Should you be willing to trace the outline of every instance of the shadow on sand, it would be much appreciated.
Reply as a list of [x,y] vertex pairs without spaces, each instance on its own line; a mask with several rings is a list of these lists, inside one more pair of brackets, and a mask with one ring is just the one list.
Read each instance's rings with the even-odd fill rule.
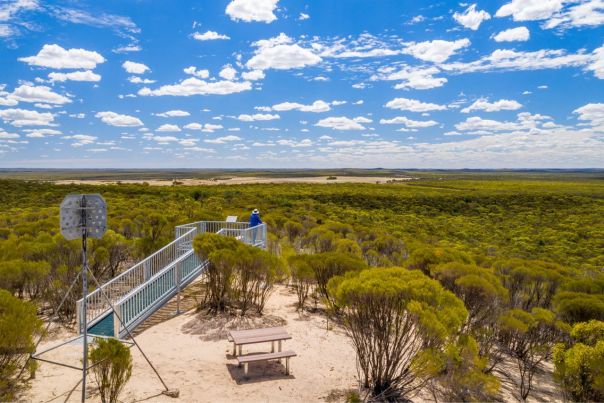
[[[231,377],[238,385],[285,379],[295,379],[291,372],[291,361],[290,364],[290,375],[285,375],[285,359],[281,363],[277,361],[259,362],[248,363],[248,374],[245,376],[243,366],[239,367],[236,363],[230,363],[226,365],[229,373]],[[235,358],[228,353],[227,358],[231,359]]]

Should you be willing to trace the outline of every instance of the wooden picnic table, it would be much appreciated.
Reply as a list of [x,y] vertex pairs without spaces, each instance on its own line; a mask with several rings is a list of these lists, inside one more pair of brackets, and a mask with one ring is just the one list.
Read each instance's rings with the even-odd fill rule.
[[[228,340],[233,343],[233,354],[236,358],[237,354],[242,355],[242,346],[245,345],[271,342],[271,353],[275,353],[275,342],[278,342],[278,351],[282,352],[282,341],[291,339],[292,338],[284,327],[272,327],[266,328],[244,330],[230,331],[228,335]],[[239,351],[237,353],[237,347],[239,347]]]

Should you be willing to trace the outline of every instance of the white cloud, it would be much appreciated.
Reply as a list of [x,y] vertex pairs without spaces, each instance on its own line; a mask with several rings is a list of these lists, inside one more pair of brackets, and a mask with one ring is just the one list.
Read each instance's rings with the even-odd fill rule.
[[600,0],[586,0],[577,3],[573,2],[569,2],[566,4],[570,4],[567,9],[558,12],[542,26],[548,30],[552,28],[567,29],[577,27],[594,27],[604,24],[604,1]]
[[50,104],[64,104],[73,102],[70,99],[62,95],[53,92],[50,87],[42,86],[32,86],[24,84],[15,89],[9,97],[21,102],[27,102],[31,103],[38,102]]
[[243,139],[239,137],[234,135],[230,135],[226,136],[220,137],[213,139],[205,139],[204,141],[205,143],[216,144],[224,144],[222,143],[237,141],[241,140]]
[[443,86],[448,81],[447,78],[433,76],[441,71],[434,66],[430,67],[421,67],[405,66],[400,70],[395,72],[391,69],[383,69],[381,73],[371,77],[372,80],[401,80],[401,82],[395,85],[394,89],[413,89],[422,90],[435,88]]
[[203,129],[203,125],[202,124],[193,122],[183,126],[184,129],[193,130],[201,130]]
[[527,28],[522,26],[522,27],[513,28],[502,31],[493,36],[493,39],[497,42],[527,41],[530,37],[530,33]]
[[[20,138],[20,135],[16,133],[12,133],[6,132],[2,129],[0,127],[0,140],[4,140],[15,139]],[[2,145],[0,145],[0,146],[4,146]]]
[[99,118],[105,123],[112,126],[125,127],[144,126],[141,120],[135,117],[128,115],[119,114],[114,112],[108,111],[98,112],[95,117]]
[[206,69],[198,70],[194,66],[190,66],[182,70],[187,74],[192,75],[199,78],[204,79],[208,78],[209,76],[209,70]]
[[193,33],[193,38],[200,41],[217,40],[229,40],[230,38],[229,36],[222,34],[218,34],[217,32],[209,30],[202,34],[198,32]]
[[0,118],[5,122],[17,127],[24,126],[50,126],[54,120],[54,115],[48,112],[42,113],[35,111],[19,109],[7,109],[3,110],[0,110]]
[[137,52],[142,50],[143,49],[139,46],[134,44],[129,44],[131,45],[121,46],[112,50],[115,53],[120,53]]
[[298,18],[299,21],[301,21],[309,19],[311,17],[308,14],[304,13],[300,13],[299,17]]
[[269,23],[277,19],[274,13],[279,0],[232,0],[227,6],[225,12],[233,20],[237,21],[252,22],[252,21]]
[[491,18],[490,14],[483,10],[476,10],[477,4],[472,4],[462,13],[455,12],[452,17],[461,25],[472,30],[477,30],[483,21],[488,20]]
[[504,121],[504,122],[488,119],[483,119],[479,117],[469,117],[466,120],[455,125],[455,128],[460,131],[470,132],[469,134],[487,135],[492,133],[504,131],[516,132],[537,133],[541,130],[538,126],[542,125],[543,121],[551,120],[551,117],[538,114],[532,114],[525,112],[517,114],[517,121]]
[[264,121],[280,119],[280,116],[276,114],[256,114],[252,115],[246,114],[240,114],[237,118],[238,120],[243,121],[249,122],[250,121]]
[[436,40],[414,43],[409,44],[403,51],[404,53],[409,54],[418,59],[437,63],[445,62],[449,58],[456,53],[456,51],[469,46],[471,42],[466,38],[453,41]]
[[396,98],[386,103],[385,107],[392,109],[409,111],[416,112],[425,112],[439,110],[444,110],[448,108],[444,105],[442,105],[431,103],[425,103],[417,100],[405,98]]
[[422,128],[434,126],[439,123],[433,120],[423,121],[418,121],[409,119],[405,117],[396,117],[391,119],[381,119],[379,124],[402,124],[409,128]]
[[253,70],[251,71],[242,73],[242,77],[244,80],[255,81],[260,80],[265,78],[265,73],[261,70]]
[[150,68],[144,64],[130,61],[125,61],[122,65],[125,71],[131,74],[143,74],[148,71],[150,70]]
[[[220,125],[205,123],[202,130],[200,131],[211,133],[217,130],[223,129],[223,127],[224,126]],[[231,129],[229,129],[229,131],[234,131]]]
[[128,81],[134,84],[151,84],[157,82],[154,80],[148,79],[144,79],[138,76],[130,76],[129,78],[128,76]]
[[521,108],[522,106],[518,101],[512,100],[503,99],[493,102],[488,102],[488,99],[478,99],[473,103],[469,106],[461,110],[462,113],[468,113],[475,110],[482,110],[486,112],[494,112],[504,110],[516,110]]
[[298,141],[291,139],[281,139],[276,142],[278,145],[287,146],[294,148],[300,148],[311,147],[313,144],[312,140],[307,138],[300,141]]
[[161,117],[183,117],[190,116],[190,113],[186,111],[180,110],[170,110],[168,111],[156,114],[154,115]]
[[586,68],[591,71],[593,71],[595,76],[601,79],[604,79],[604,45],[599,48],[595,49],[593,53],[593,57],[590,64]]
[[157,142],[161,144],[166,144],[172,142],[177,142],[180,140],[176,137],[172,136],[152,136],[152,140]]
[[484,72],[500,70],[526,70],[555,69],[565,67],[586,67],[587,70],[593,70],[598,78],[598,73],[604,64],[604,52],[600,52],[602,48],[597,48],[591,55],[582,51],[574,54],[567,54],[565,50],[553,50],[545,49],[529,52],[525,52],[506,49],[497,49],[490,54],[472,62],[459,62],[443,64],[439,66],[442,70],[459,73]]
[[219,76],[224,79],[227,80],[231,81],[235,79],[237,72],[232,66],[228,65],[223,67],[221,71],[219,72]]
[[56,44],[45,44],[37,55],[28,57],[19,58],[18,60],[33,66],[45,67],[57,69],[94,69],[97,65],[105,62],[105,58],[97,52],[74,48],[67,50]]
[[61,135],[62,133],[61,131],[53,129],[24,129],[26,130],[22,130],[26,133],[26,137],[31,138],[43,138],[48,136]]
[[177,96],[205,95],[209,94],[224,95],[246,91],[251,89],[251,83],[247,81],[241,82],[234,82],[226,80],[222,81],[208,82],[192,77],[173,85],[164,85],[157,89],[153,90],[145,87],[138,91],[138,94],[142,96],[167,96],[165,95]]
[[360,123],[371,123],[371,120],[363,117],[350,118],[341,116],[343,117],[331,117],[322,119],[315,124],[315,126],[327,128],[330,128],[334,130],[363,130],[367,129]]
[[315,113],[328,111],[331,109],[328,103],[322,100],[318,100],[309,105],[306,105],[294,102],[285,102],[277,104],[272,106],[272,110],[279,111],[283,111],[298,110],[304,112],[315,112]]
[[76,135],[64,136],[63,139],[76,140],[72,144],[71,143],[72,147],[81,147],[85,145],[93,144],[93,143],[99,138],[95,136],[78,134]]
[[562,0],[513,0],[499,8],[495,15],[497,17],[503,17],[512,16],[515,21],[527,21],[548,19],[562,8]]
[[181,130],[178,125],[170,124],[163,124],[154,131],[161,132],[180,132]]
[[573,111],[573,113],[578,114],[578,120],[588,121],[590,125],[599,127],[601,131],[604,131],[604,103],[589,103]]
[[308,48],[303,48],[297,44],[292,44],[293,40],[286,35],[282,33],[279,36],[265,40],[258,41],[253,44],[257,47],[254,57],[247,61],[246,66],[251,69],[257,70],[276,69],[282,70],[303,67],[318,64],[323,60]]
[[64,73],[52,72],[48,74],[50,81],[55,82],[73,81],[88,82],[97,82],[101,80],[101,75],[97,74],[90,70],[85,70],[83,71],[76,71],[68,73]]

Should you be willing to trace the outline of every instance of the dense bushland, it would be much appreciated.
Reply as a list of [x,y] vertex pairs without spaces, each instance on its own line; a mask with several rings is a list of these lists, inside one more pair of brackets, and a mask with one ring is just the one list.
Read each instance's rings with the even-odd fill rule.
[[[91,269],[104,282],[173,238],[173,226],[199,220],[222,220],[227,215],[236,215],[245,220],[253,207],[259,208],[269,229],[269,252],[243,246],[232,239],[208,235],[195,240],[196,252],[209,258],[204,306],[213,311],[261,312],[273,285],[289,274],[289,285],[297,292],[299,309],[309,309],[309,300],[325,303],[341,319],[353,338],[365,336],[356,343],[363,382],[375,395],[407,397],[420,385],[430,388],[436,396],[445,400],[488,400],[497,394],[499,382],[496,376],[503,362],[513,362],[518,369],[517,398],[530,397],[533,376],[543,361],[550,360],[555,350],[556,378],[572,399],[591,399],[599,389],[603,360],[597,351],[602,335],[596,331],[589,343],[582,342],[568,330],[591,320],[604,320],[604,184],[597,181],[541,181],[517,179],[496,181],[478,180],[428,181],[387,185],[354,184],[314,185],[297,184],[195,187],[153,187],[142,185],[88,186],[62,186],[34,182],[0,181],[0,286],[17,299],[33,302],[40,312],[52,312],[79,269],[79,242],[64,241],[58,230],[58,205],[66,193],[102,193],[108,202],[109,230],[103,239],[90,241]],[[389,313],[389,321],[414,328],[412,349],[395,350],[406,342],[395,334],[378,335],[379,323],[355,324],[359,315],[369,315],[368,308]],[[443,324],[437,315],[429,313],[447,296],[460,313],[444,332],[430,333]],[[59,315],[66,321],[73,320],[75,302],[81,291],[76,287]],[[402,286],[411,278],[418,283],[417,296]],[[381,286],[364,288],[359,279],[367,276]],[[575,380],[577,365],[591,375]],[[365,358],[373,342],[380,354]],[[372,364],[388,360],[376,373]],[[31,336],[37,329],[24,329]]]

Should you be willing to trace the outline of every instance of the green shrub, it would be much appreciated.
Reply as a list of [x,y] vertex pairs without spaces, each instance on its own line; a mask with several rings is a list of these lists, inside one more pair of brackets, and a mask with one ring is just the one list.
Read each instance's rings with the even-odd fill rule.
[[312,288],[316,283],[315,274],[313,269],[308,262],[308,255],[293,255],[288,260],[292,281],[296,290],[297,296],[298,298],[297,309],[303,309],[305,303]]
[[587,323],[579,323],[574,326],[571,332],[571,336],[574,343],[570,348],[562,343],[556,345],[554,349],[554,377],[561,385],[567,398],[577,401],[604,401],[604,322],[593,320]]
[[116,339],[109,338],[109,339],[98,338],[89,352],[89,357],[92,369],[91,370],[99,387],[100,398],[103,403],[113,403],[117,402],[119,396],[132,374],[132,359],[130,349]]
[[401,268],[375,268],[350,272],[343,276],[333,278],[329,283],[329,291],[342,310],[345,326],[355,348],[364,386],[368,388],[375,399],[400,399],[420,387],[421,382],[417,380],[431,373],[415,360],[422,351],[430,348],[438,350],[449,340],[450,336],[459,331],[467,315],[463,302],[452,293],[446,290],[436,281],[429,278],[419,271],[414,271]]
[[18,374],[28,357],[35,349],[34,338],[42,332],[42,322],[37,318],[35,306],[31,303],[19,300],[6,290],[0,289],[0,401],[9,401],[15,399],[15,394],[22,385],[23,379],[17,379]]

